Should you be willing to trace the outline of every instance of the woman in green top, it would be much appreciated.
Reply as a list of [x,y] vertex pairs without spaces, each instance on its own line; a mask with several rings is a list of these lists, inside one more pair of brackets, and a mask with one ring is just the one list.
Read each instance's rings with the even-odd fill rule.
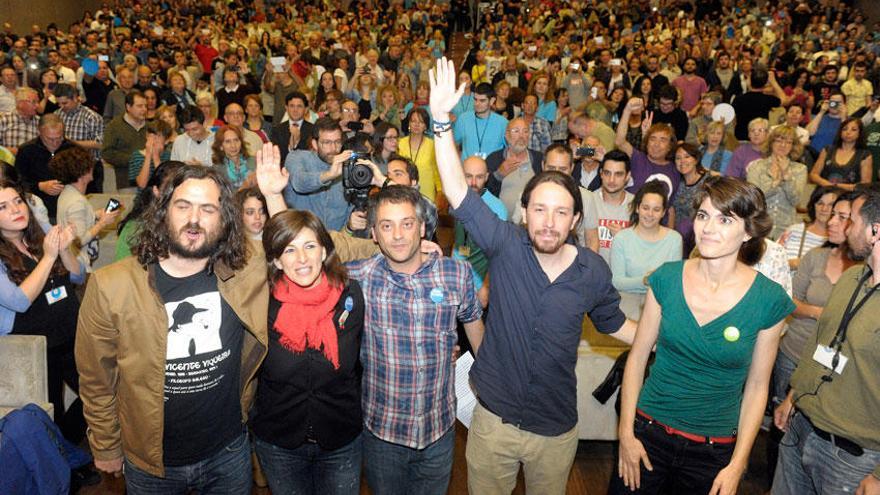
[[[760,189],[740,179],[729,177],[709,177],[695,199],[694,234],[700,258],[664,264],[648,277],[649,289],[636,336],[626,365],[621,394],[619,475],[612,478],[610,493],[658,493],[665,484],[671,486],[671,493],[706,494],[734,494],[744,470],[767,403],[769,381],[784,319],[795,307],[783,289],[750,267],[761,258],[765,239],[772,227]],[[656,344],[656,357],[649,378],[643,379],[648,358]]]
[[169,161],[161,162],[153,172],[145,186],[138,194],[129,213],[119,222],[117,229],[118,238],[116,244],[114,262],[132,255],[130,241],[142,224],[141,217],[159,194],[161,186],[166,178],[173,176],[176,171],[185,164],[179,161]]

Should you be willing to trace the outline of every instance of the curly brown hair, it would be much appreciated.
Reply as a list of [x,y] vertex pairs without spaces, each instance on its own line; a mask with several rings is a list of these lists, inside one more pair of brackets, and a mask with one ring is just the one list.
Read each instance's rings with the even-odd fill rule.
[[[28,214],[28,222],[23,232],[23,241],[31,255],[40,260],[43,255],[43,247],[44,233],[34,216],[27,201],[27,197],[22,188],[17,183],[4,179],[0,179],[0,190],[7,189],[13,189],[26,207]],[[18,286],[32,273],[25,264],[25,257],[11,241],[0,235],[0,261],[5,267],[8,278]],[[68,273],[59,256],[53,265],[51,272],[52,276],[63,276]]]
[[49,162],[48,166],[51,175],[65,185],[74,183],[81,177],[89,173],[93,168],[95,163],[93,158],[87,150],[79,146],[73,146],[54,155]]
[[212,167],[187,165],[181,167],[163,184],[158,198],[148,207],[143,216],[143,225],[132,241],[133,251],[139,262],[144,267],[168,257],[171,240],[171,234],[166,221],[170,202],[174,191],[186,181],[191,179],[196,180],[209,179],[216,183],[220,191],[220,204],[221,222],[218,247],[209,260],[209,268],[219,261],[232,270],[238,270],[244,267],[248,256],[241,211],[234,199],[234,191],[230,182]]

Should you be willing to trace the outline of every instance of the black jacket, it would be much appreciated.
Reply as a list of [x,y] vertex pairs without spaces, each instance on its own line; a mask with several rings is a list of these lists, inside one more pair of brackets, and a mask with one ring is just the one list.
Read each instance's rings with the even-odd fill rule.
[[[326,450],[335,450],[348,444],[362,431],[363,419],[361,404],[361,388],[362,366],[359,359],[364,319],[364,301],[361,289],[357,282],[351,281],[339,298],[332,316],[337,333],[338,342],[339,370],[335,369],[321,351],[309,348],[300,354],[290,351],[279,342],[280,334],[273,328],[281,304],[273,296],[269,299],[269,341],[268,352],[259,372],[254,412],[250,424],[255,435],[262,440],[286,449],[295,449],[310,439]],[[346,303],[351,305],[343,325],[339,323],[346,309]]]
[[718,75],[715,68],[708,73],[706,80],[707,84],[712,91],[717,91],[721,92],[723,101],[730,104],[731,99],[744,93],[741,82],[741,75],[739,71],[734,71],[730,81],[728,87],[724,88]]
[[48,150],[39,137],[25,143],[19,148],[14,165],[19,174],[22,187],[27,191],[36,195],[42,199],[48,211],[48,215],[52,219],[56,218],[57,202],[58,196],[49,195],[38,189],[38,182],[54,179],[48,167],[49,162],[53,156],[61,151],[74,147],[71,141],[64,139],[58,149],[53,153]]
[[[290,137],[290,125],[289,121],[285,121],[273,126],[271,132],[270,141],[279,147],[281,154],[281,159],[282,167],[285,162],[287,155],[290,151],[289,147]],[[303,119],[300,129],[300,137],[299,142],[294,149],[299,150],[309,150],[313,132],[314,125],[304,120]]]

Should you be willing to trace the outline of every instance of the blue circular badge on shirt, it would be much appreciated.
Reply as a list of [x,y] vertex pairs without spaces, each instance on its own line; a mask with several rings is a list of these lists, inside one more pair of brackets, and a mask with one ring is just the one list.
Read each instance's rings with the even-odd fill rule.
[[344,302],[344,309],[349,312],[352,311],[354,304],[353,305],[353,300],[351,296],[348,296]]
[[431,300],[435,303],[439,303],[443,301],[444,297],[444,293],[441,288],[435,287],[430,292],[429,296]]

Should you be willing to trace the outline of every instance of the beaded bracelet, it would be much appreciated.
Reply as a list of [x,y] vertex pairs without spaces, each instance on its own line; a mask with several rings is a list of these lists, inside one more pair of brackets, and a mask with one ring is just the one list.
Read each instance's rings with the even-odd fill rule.
[[433,130],[435,134],[441,134],[448,131],[452,129],[452,121],[442,122],[438,121],[434,121],[432,125]]

